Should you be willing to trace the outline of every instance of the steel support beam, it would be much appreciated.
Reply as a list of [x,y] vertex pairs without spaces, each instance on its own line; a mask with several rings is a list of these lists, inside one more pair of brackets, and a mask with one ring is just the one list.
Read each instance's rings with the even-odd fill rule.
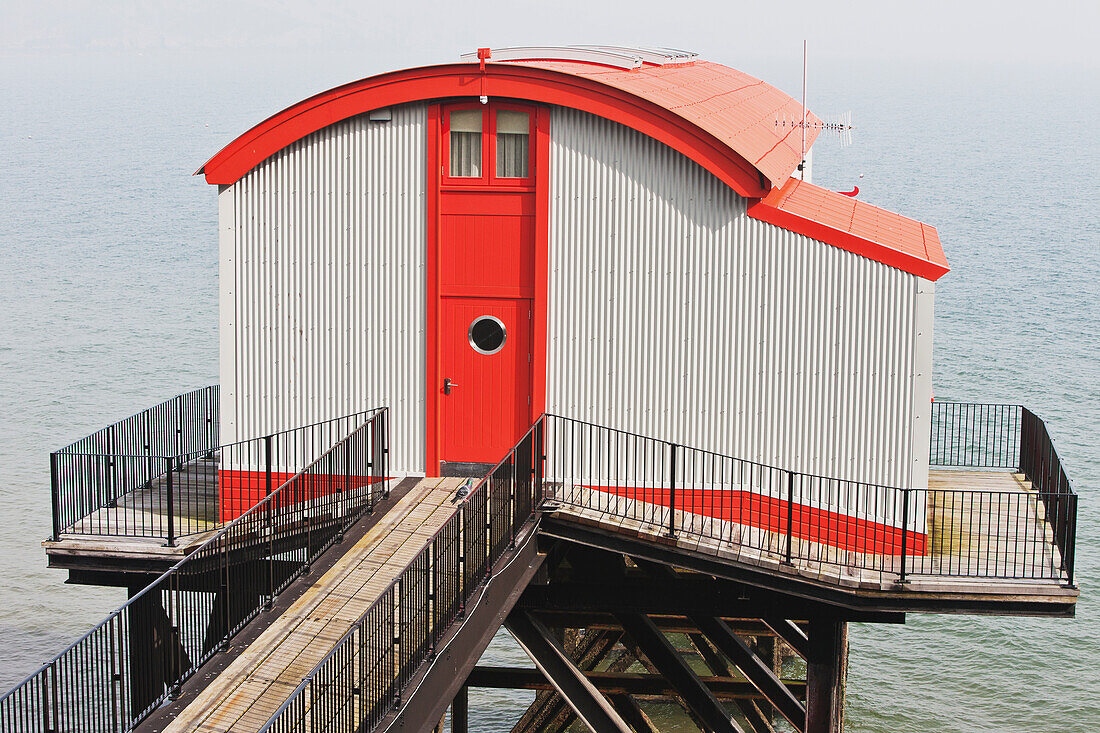
[[676,691],[678,695],[695,717],[714,733],[745,733],[742,729],[737,725],[721,703],[696,675],[663,634],[648,617],[640,614],[616,614],[623,628]]
[[[525,733],[537,731],[541,733],[555,733],[566,730],[575,718],[573,711],[562,697],[552,687],[547,690],[541,690],[520,719],[513,728],[513,733]],[[593,669],[609,655],[623,635],[620,629],[609,630],[588,628],[582,633],[566,629],[565,649],[578,668],[586,672]]]
[[809,656],[807,660],[807,678],[806,733],[840,733],[843,725],[843,713],[844,691],[847,661],[847,623],[833,619],[811,619],[809,623]]
[[[849,611],[899,615],[897,623],[903,623],[903,614],[912,612],[951,613],[982,615],[1019,615],[1053,617],[1074,617],[1076,596],[1056,586],[1048,593],[1039,586],[1029,590],[1030,597],[991,589],[990,593],[891,591],[851,588],[786,573],[777,573],[769,568],[748,566],[704,553],[577,523],[561,517],[545,517],[540,526],[541,535],[627,555],[636,559],[640,557],[761,589],[802,598],[819,606],[833,606],[835,615],[843,617]],[[783,615],[784,611],[777,610],[774,615]]]
[[[540,611],[534,608],[524,608],[541,620],[549,627],[594,630],[619,630],[620,626],[611,614],[582,611],[575,612],[555,610]],[[754,619],[722,615],[735,634],[752,637],[775,636],[775,632],[762,621]],[[665,633],[681,633],[688,634],[697,631],[696,627],[688,621],[686,617],[677,615],[651,615],[652,620]]]
[[[668,680],[659,674],[645,674],[625,672],[585,671],[584,675],[600,692],[609,697],[616,695],[675,697],[677,693]],[[536,669],[487,666],[476,666],[466,680],[470,688],[545,690],[554,689],[552,684]],[[698,678],[719,700],[754,700],[765,701],[764,696],[751,684],[740,679],[729,677],[710,676]],[[788,682],[797,694],[805,691],[805,683],[801,681]]]
[[806,729],[806,709],[780,679],[775,675],[774,671],[755,654],[747,643],[733,633],[725,622],[718,618],[698,617],[692,619],[698,628],[717,649],[722,652],[789,722],[800,732]]
[[612,732],[619,733],[632,733],[630,727],[609,702],[575,665],[557,639],[542,623],[523,611],[514,611],[507,619],[506,626],[541,672],[576,713],[583,724],[596,733]]
[[767,617],[762,620],[773,632],[799,654],[804,660],[808,658],[809,652],[809,640],[804,630],[792,621],[784,618]]
[[451,733],[468,733],[469,729],[468,724],[468,713],[469,709],[468,692],[468,685],[464,684],[452,700],[451,711]]
[[834,607],[772,593],[748,591],[735,583],[697,575],[661,582],[661,593],[655,595],[653,583],[641,578],[624,580],[608,579],[603,582],[584,582],[562,581],[527,588],[517,606],[538,613],[639,613],[662,616],[706,616],[758,618],[786,613],[800,619],[821,615],[837,616],[852,621],[876,623],[904,623],[904,614],[847,610],[838,610]]
[[609,696],[610,702],[636,733],[660,733],[649,718],[633,698],[628,695],[622,694]]
[[[703,634],[693,631],[687,635],[693,646],[703,659],[711,674],[719,676],[730,676],[731,670],[725,659],[707,640]],[[770,721],[770,715],[763,712],[755,700],[745,699],[737,699],[735,703],[741,712],[752,733],[775,733]],[[772,710],[772,706],[765,704],[768,711]]]

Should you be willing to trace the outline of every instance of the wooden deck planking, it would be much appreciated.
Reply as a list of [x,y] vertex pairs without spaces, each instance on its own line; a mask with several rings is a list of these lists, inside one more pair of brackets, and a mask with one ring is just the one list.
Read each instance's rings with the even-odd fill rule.
[[423,479],[404,497],[312,587],[232,662],[165,730],[170,731],[258,731],[293,690],[387,588],[439,528],[458,510],[459,504],[451,502],[463,479],[453,478]]
[[[1025,583],[1058,581],[1061,559],[1040,500],[1023,476],[1003,471],[953,471],[934,470],[930,472],[928,498],[928,537],[925,554],[906,556],[906,572],[917,585],[923,577],[940,582],[964,582],[969,577],[988,582],[1011,581],[1017,576],[1041,576],[1019,578]],[[556,514],[582,523],[744,563],[853,587],[880,588],[891,586],[901,568],[901,556],[857,552],[805,539],[793,538],[794,567],[781,565],[787,541],[784,533],[676,510],[677,538],[667,537],[668,507],[573,486],[570,501],[583,505],[564,504]],[[1011,505],[1003,501],[992,507],[986,502],[962,502],[951,490],[998,492],[1011,495]]]

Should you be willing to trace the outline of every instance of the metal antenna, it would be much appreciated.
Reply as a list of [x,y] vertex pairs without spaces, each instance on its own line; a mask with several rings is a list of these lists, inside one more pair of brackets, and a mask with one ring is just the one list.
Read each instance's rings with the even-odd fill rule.
[[800,173],[800,179],[804,181],[804,173],[806,154],[806,126],[807,104],[806,96],[807,84],[807,42],[804,38],[803,51],[803,72],[802,95],[801,143],[801,154],[798,169]]
[[800,162],[797,168],[800,178],[804,180],[804,172],[807,152],[806,135],[807,129],[813,129],[832,132],[837,134],[840,144],[845,147],[851,144],[852,136],[851,112],[824,116],[820,118],[818,122],[807,122],[807,91],[808,60],[807,40],[803,41],[802,111],[800,120],[789,120],[784,111],[782,119],[776,118],[776,128],[782,128],[799,126],[801,134],[801,149]]

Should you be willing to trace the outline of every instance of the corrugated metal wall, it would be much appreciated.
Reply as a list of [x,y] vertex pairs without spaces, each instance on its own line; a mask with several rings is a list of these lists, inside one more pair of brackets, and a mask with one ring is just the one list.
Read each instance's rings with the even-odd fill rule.
[[547,409],[552,412],[798,471],[903,487],[923,481],[927,440],[914,433],[927,430],[930,393],[931,295],[918,295],[918,277],[747,217],[745,200],[679,153],[624,126],[574,110],[555,108],[551,120],[551,208]]
[[220,194],[223,437],[246,438],[382,405],[391,407],[392,472],[423,472],[425,403],[425,247],[426,105],[393,108],[391,121],[371,122],[364,116],[335,124],[279,152]]
[[[548,408],[552,412],[796,470],[896,486],[924,485],[930,388],[932,285],[913,276],[747,217],[744,200],[685,157],[644,135],[591,115],[556,107],[552,116]],[[280,152],[220,194],[221,239],[223,436],[245,438],[380,405],[391,406],[393,471],[424,471],[426,106],[395,107],[391,121],[373,123],[362,117],[336,124]]]

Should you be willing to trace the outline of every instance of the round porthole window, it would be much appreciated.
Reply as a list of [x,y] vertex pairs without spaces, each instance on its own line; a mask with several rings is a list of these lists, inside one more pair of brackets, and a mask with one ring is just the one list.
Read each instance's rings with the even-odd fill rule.
[[472,348],[479,353],[488,355],[496,353],[502,349],[507,337],[507,333],[503,323],[494,316],[484,315],[477,318],[471,323],[468,333],[469,342]]

